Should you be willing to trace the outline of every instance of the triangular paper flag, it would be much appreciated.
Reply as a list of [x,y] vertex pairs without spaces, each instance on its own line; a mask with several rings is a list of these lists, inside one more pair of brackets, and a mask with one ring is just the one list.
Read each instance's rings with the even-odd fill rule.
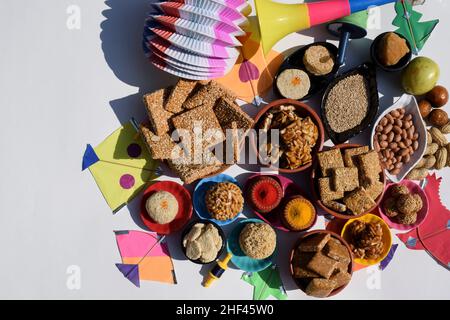
[[82,171],[99,161],[99,159],[93,148],[90,144],[87,144],[87,146],[85,152],[83,156],[82,165]]
[[117,263],[116,265],[117,267],[125,277],[137,287],[140,287],[139,272],[139,270],[138,265],[134,264],[121,264]]

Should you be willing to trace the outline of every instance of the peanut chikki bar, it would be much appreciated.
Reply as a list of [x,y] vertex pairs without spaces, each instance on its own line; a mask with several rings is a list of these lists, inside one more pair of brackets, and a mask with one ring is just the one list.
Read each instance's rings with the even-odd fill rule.
[[169,167],[177,174],[184,183],[189,184],[197,180],[209,175],[214,174],[228,166],[218,162],[213,164],[181,164],[169,159],[168,162]]
[[371,198],[375,201],[378,197],[383,191],[384,189],[384,185],[383,183],[379,181],[376,181],[372,183],[365,186],[366,191],[370,198]]
[[199,86],[196,90],[186,101],[183,106],[184,108],[188,109],[192,109],[201,106],[213,107],[216,102],[220,97],[224,97],[228,100],[233,101],[237,98],[235,95],[221,85],[214,81],[210,81],[207,85]]
[[369,151],[369,147],[368,146],[364,146],[362,147],[353,148],[345,149],[344,152],[344,162],[346,167],[355,167],[356,165],[354,161],[354,157],[358,155],[366,153]]
[[184,110],[183,105],[186,100],[194,89],[198,82],[190,80],[180,79],[171,91],[169,95],[165,104],[165,109],[170,112],[176,114],[180,113]]
[[334,168],[339,168],[344,167],[344,163],[343,160],[342,155],[339,149],[331,149],[331,150],[318,153],[318,159],[321,172],[324,177],[328,176],[331,174],[330,170]]
[[224,131],[231,128],[233,122],[236,122],[238,129],[242,129],[246,131],[252,127],[253,123],[253,119],[248,116],[235,102],[223,98],[219,98],[215,104],[213,108],[215,114],[221,126]]
[[320,197],[322,201],[329,201],[341,199],[345,196],[343,191],[334,191],[332,187],[331,186],[331,178],[320,178],[318,179],[319,187]]
[[355,157],[357,161],[357,165],[360,171],[361,180],[365,181],[369,181],[372,183],[379,180],[379,175],[382,171],[378,154],[377,152],[373,150]]
[[141,132],[145,142],[148,148],[149,152],[153,159],[158,160],[163,160],[172,158],[172,153],[177,146],[176,146],[175,142],[171,139],[170,135],[166,133],[159,136],[152,132],[148,124],[142,124],[140,127]]
[[147,111],[151,126],[151,128],[157,135],[161,135],[170,131],[168,120],[173,114],[164,109],[164,102],[170,92],[170,88],[161,89],[149,94],[144,95],[143,99],[145,107]]
[[359,180],[358,169],[355,167],[345,167],[341,168],[337,168],[331,169],[332,175],[332,185],[335,191],[344,191],[342,192],[352,191],[358,187],[359,187]]
[[372,198],[368,195],[366,191],[363,187],[359,187],[349,194],[345,196],[343,201],[347,207],[354,215],[358,215],[368,211],[370,209],[376,204]]

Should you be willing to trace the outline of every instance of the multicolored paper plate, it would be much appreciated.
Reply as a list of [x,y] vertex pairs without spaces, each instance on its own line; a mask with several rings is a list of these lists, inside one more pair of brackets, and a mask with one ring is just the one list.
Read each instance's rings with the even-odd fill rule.
[[[189,221],[192,216],[192,206],[191,197],[188,191],[184,187],[177,183],[170,181],[159,181],[149,186],[144,192],[141,202],[141,207],[140,216],[144,224],[152,231],[166,235],[178,231]],[[165,224],[158,224],[150,218],[146,210],[145,205],[148,198],[157,191],[166,191],[174,195],[178,202],[178,212],[175,218],[172,222]]]
[[277,250],[276,248],[274,252],[270,257],[264,259],[254,259],[246,256],[240,247],[239,242],[239,237],[242,230],[246,224],[251,223],[265,223],[259,219],[245,219],[238,222],[238,223],[232,231],[229,236],[227,242],[227,250],[233,255],[231,259],[234,265],[242,270],[249,272],[257,272],[263,270],[272,265],[276,256]]
[[213,177],[205,178],[199,181],[196,186],[194,190],[193,197],[194,209],[197,215],[202,219],[210,220],[221,226],[229,224],[235,221],[242,212],[241,212],[232,219],[226,220],[224,221],[213,219],[208,211],[205,201],[205,196],[207,191],[215,184],[222,182],[230,182],[240,186],[236,179],[228,175],[224,174],[220,174]]
[[382,254],[376,259],[366,259],[354,258],[353,261],[359,264],[367,266],[374,265],[382,261],[386,257],[389,252],[392,245],[392,238],[391,233],[389,227],[384,220],[377,216],[369,213],[360,217],[353,219],[348,220],[345,224],[341,232],[341,236],[350,244],[352,243],[351,238],[349,234],[349,225],[353,222],[357,220],[362,221],[367,223],[372,222],[380,222],[383,230],[383,234],[382,238],[383,238],[384,249]]

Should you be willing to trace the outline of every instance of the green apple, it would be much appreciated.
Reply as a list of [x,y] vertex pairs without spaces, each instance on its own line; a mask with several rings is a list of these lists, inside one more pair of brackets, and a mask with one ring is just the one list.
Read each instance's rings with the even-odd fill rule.
[[440,70],[438,64],[431,59],[426,57],[418,57],[413,59],[403,72],[402,77],[402,85],[405,91],[410,94],[415,95],[422,95],[428,92],[434,88],[439,79],[440,74]]

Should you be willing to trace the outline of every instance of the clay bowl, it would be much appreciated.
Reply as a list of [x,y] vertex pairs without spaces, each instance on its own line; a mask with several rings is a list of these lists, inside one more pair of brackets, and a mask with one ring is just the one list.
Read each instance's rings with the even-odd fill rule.
[[[345,214],[334,211],[324,205],[320,199],[318,185],[317,180],[320,176],[318,161],[315,161],[313,168],[311,172],[311,187],[313,196],[315,199],[318,206],[326,212],[337,218],[343,219],[345,220],[357,218],[375,210],[380,203],[384,195],[384,191],[376,198],[374,206],[365,212],[358,215],[349,214]],[[327,150],[336,149],[340,149],[342,150],[352,148],[360,147],[363,145],[355,144],[341,144],[331,148],[327,148]],[[380,180],[384,185],[384,190],[386,185],[386,178],[384,170],[380,174]]]
[[[352,258],[349,264],[348,268],[348,272],[351,276],[353,272],[353,258],[350,247],[346,241],[338,234],[331,231],[325,230],[315,230],[306,233],[299,238],[295,243],[291,250],[289,258],[290,273],[293,280],[296,284],[298,288],[304,292],[306,288],[306,284],[301,282],[298,278],[295,278],[294,274],[294,270],[293,261],[296,249],[300,244],[303,240],[310,236],[317,234],[329,234],[333,237],[339,240],[347,249],[349,254]],[[343,286],[336,289],[330,293],[328,297],[334,296],[342,291],[348,284]]]
[[259,114],[256,115],[253,127],[253,133],[256,133],[257,136],[259,129],[259,124],[265,114],[271,109],[277,107],[281,105],[292,105],[296,107],[296,112],[299,116],[303,118],[309,116],[318,128],[318,139],[315,146],[312,150],[313,161],[307,164],[295,169],[290,169],[280,168],[276,166],[268,164],[264,164],[264,162],[259,154],[257,138],[254,134],[250,140],[254,150],[257,155],[260,162],[264,166],[269,167],[282,173],[296,173],[301,172],[311,167],[314,162],[315,155],[322,150],[324,142],[324,128],[321,120],[318,114],[310,107],[306,104],[296,100],[288,99],[281,99],[272,102],[257,113]]

